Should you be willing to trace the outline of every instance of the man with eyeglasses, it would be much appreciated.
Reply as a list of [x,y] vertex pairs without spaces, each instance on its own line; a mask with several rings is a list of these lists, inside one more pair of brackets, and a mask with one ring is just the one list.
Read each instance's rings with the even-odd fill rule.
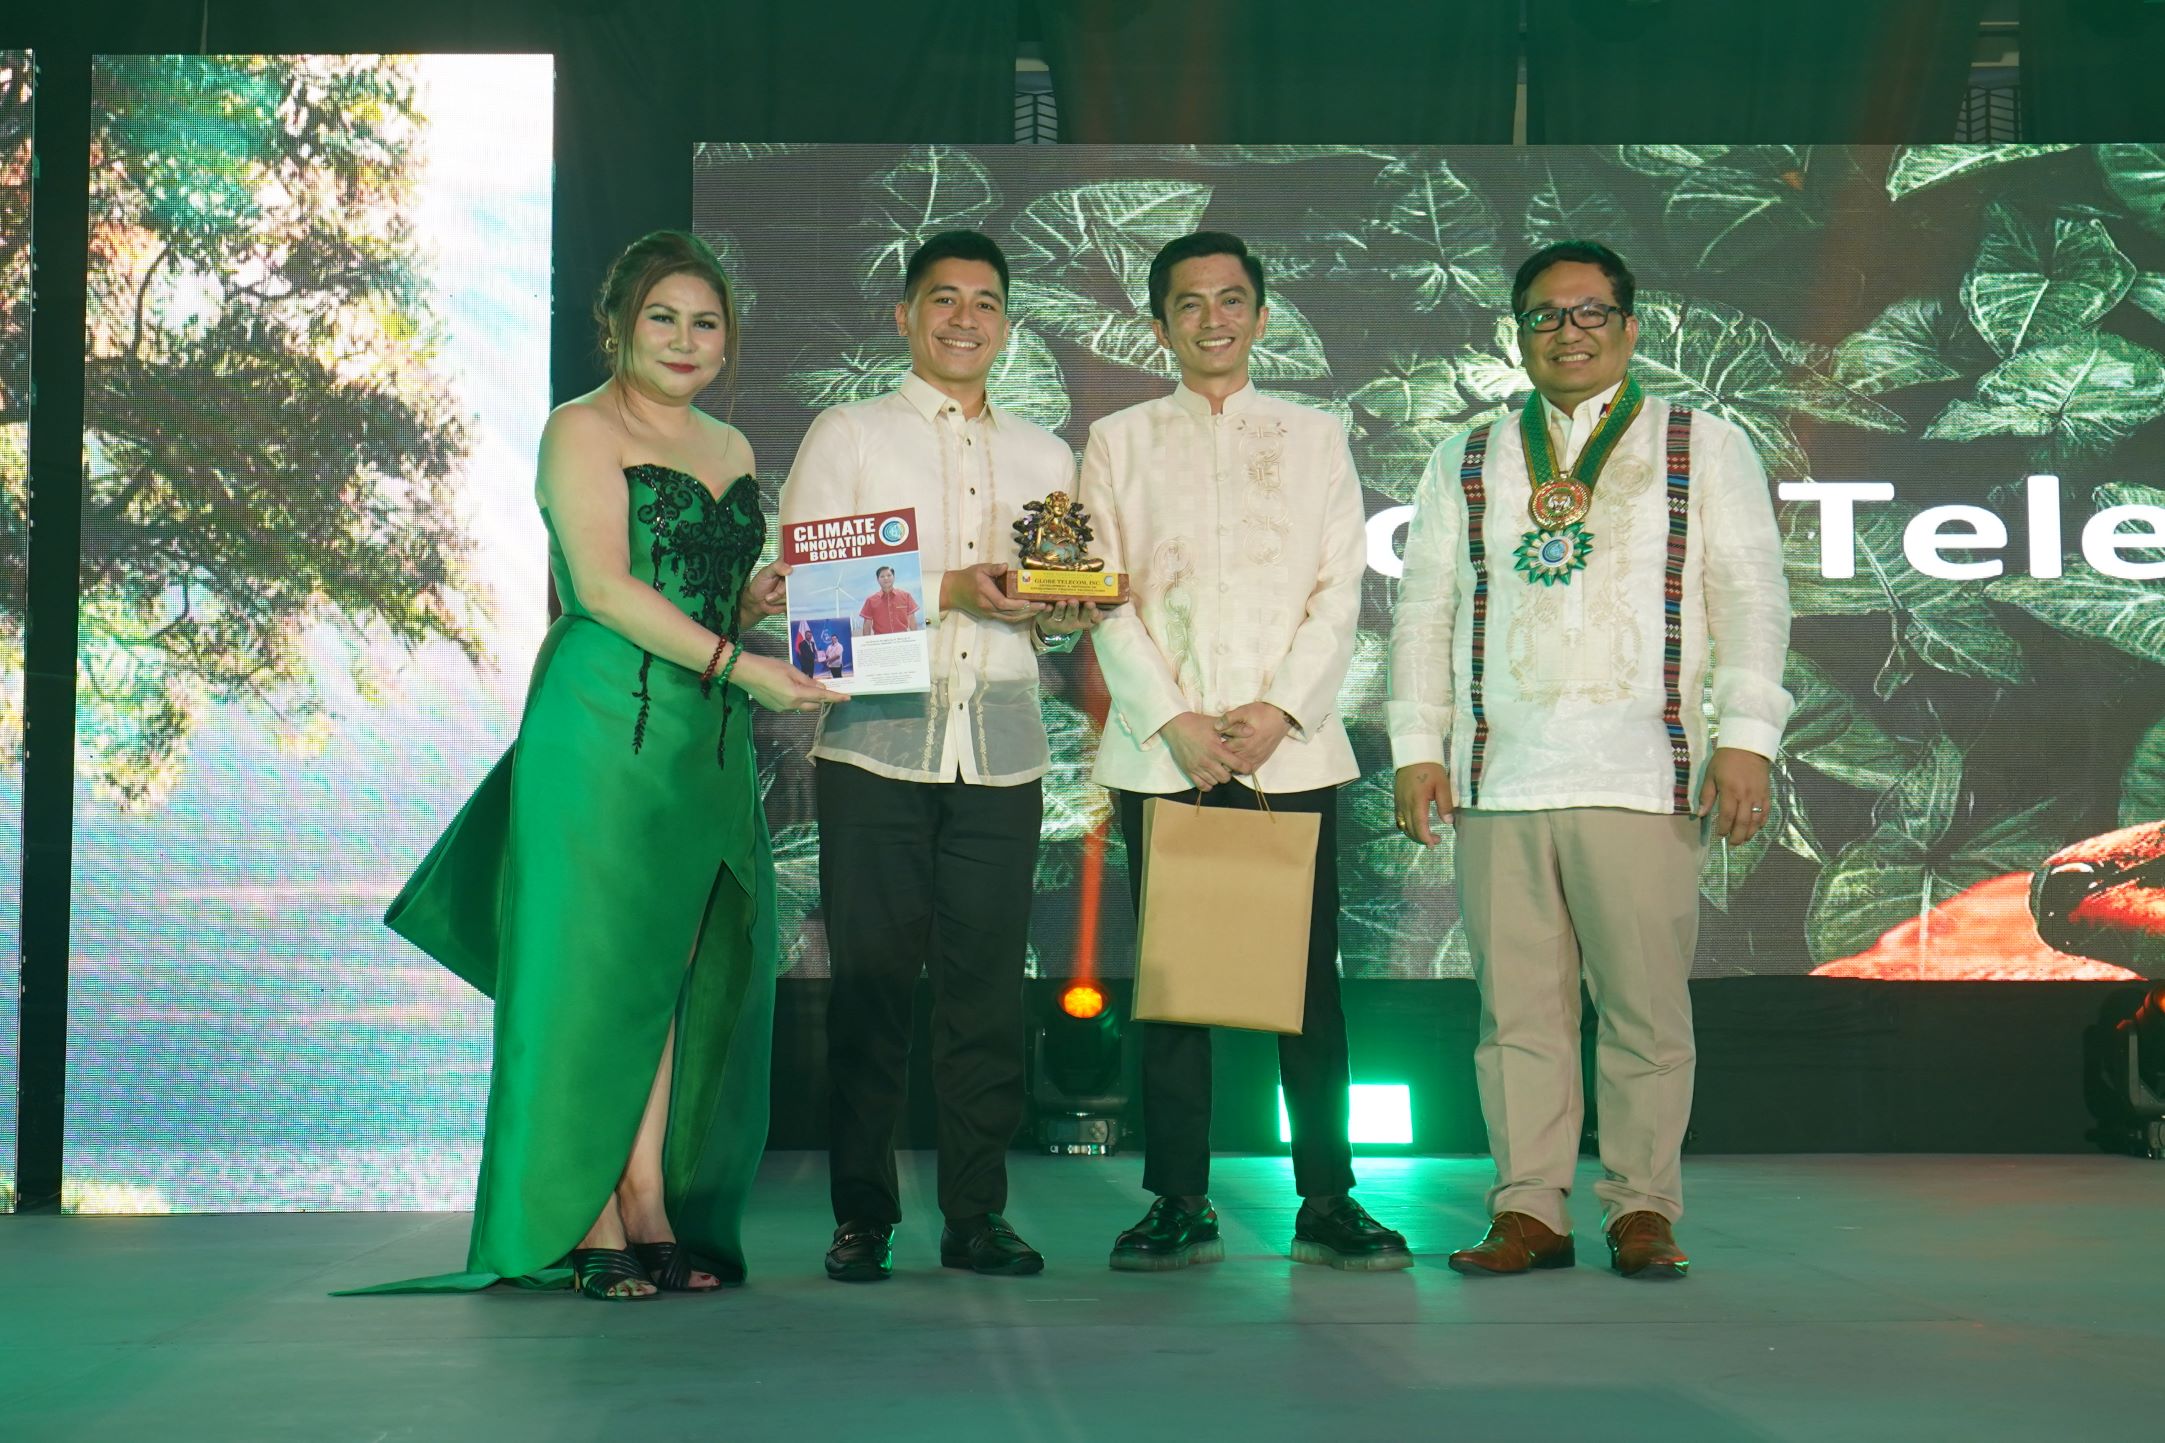
[[1605,1231],[1614,1270],[1630,1278],[1681,1278],[1690,1264],[1672,1234],[1682,1210],[1680,1151],[1690,1112],[1695,1056],[1687,985],[1697,936],[1697,882],[1707,838],[1748,842],[1768,820],[1771,766],[1792,702],[1782,683],[1790,617],[1780,547],[1764,472],[1744,432],[1726,420],[1648,395],[1629,364],[1639,334],[1632,273],[1608,246],[1577,240],[1544,248],[1518,268],[1512,298],[1532,394],[1520,412],[1442,444],[1420,482],[1392,635],[1389,713],[1400,830],[1426,846],[1438,843],[1435,819],[1454,824],[1461,908],[1483,1006],[1476,1075],[1497,1173],[1485,1240],[1449,1258],[1459,1273],[1488,1276],[1573,1265],[1568,1206],[1583,1118],[1579,1012],[1582,975],[1599,1014],[1596,1072]]

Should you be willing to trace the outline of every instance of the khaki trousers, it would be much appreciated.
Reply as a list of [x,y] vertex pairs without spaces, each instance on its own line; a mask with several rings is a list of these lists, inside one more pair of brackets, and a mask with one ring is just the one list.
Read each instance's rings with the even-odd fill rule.
[[1688,985],[1698,925],[1698,882],[1704,847],[1701,818],[1603,808],[1524,812],[1458,811],[1456,856],[1461,905],[1483,1008],[1475,1071],[1498,1182],[1487,1198],[1489,1212],[1523,1211],[1560,1233],[1570,1231],[1567,1205],[1583,1125],[1580,985],[1582,973],[1599,1018],[1596,1071],[1604,1224],[1632,1211],[1651,1210],[1675,1221],[1682,1213],[1680,1151],[1692,1104],[1695,1056]]

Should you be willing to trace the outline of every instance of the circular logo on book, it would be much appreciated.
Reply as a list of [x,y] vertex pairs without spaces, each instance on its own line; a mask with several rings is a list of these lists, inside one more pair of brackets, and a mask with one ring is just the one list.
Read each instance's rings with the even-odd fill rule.
[[880,526],[878,534],[881,542],[889,546],[898,546],[907,540],[910,534],[909,523],[897,515],[885,519]]

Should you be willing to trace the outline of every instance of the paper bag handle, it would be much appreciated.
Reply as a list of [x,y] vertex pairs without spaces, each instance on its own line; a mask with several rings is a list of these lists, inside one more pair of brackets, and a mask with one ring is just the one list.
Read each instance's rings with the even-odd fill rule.
[[[1268,817],[1275,821],[1275,815],[1268,802],[1268,795],[1258,782],[1252,789],[1259,802],[1261,811]],[[1193,788],[1195,800],[1193,805],[1200,807],[1203,793],[1201,787]],[[1237,785],[1229,781],[1226,785]]]

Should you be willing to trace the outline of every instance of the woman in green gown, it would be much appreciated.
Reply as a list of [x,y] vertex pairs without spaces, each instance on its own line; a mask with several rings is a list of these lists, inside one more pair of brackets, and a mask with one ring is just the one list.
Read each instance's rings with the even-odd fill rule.
[[495,1000],[495,1055],[467,1271],[360,1291],[471,1291],[502,1280],[620,1299],[711,1289],[744,1277],[739,1215],[765,1139],[775,957],[771,858],[757,783],[750,704],[806,712],[843,699],[780,661],[737,649],[738,633],[780,609],[785,567],[758,568],[767,528],[743,435],[691,405],[732,356],[736,326],[728,282],[711,250],[690,234],[665,230],[636,241],[614,265],[596,306],[611,380],[554,411],[542,435],[538,488],[561,613],[540,647],[518,736],[389,909],[386,923]]

